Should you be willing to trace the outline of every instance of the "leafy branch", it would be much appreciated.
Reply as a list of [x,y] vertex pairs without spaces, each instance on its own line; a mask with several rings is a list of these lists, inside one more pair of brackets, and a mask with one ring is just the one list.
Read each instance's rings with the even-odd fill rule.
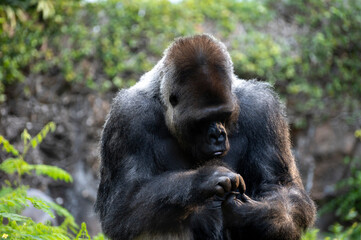
[[62,180],[66,182],[72,182],[73,180],[70,174],[63,170],[55,166],[52,166],[40,164],[31,164],[27,163],[24,159],[30,148],[34,149],[45,139],[49,132],[53,132],[56,130],[56,126],[54,122],[50,122],[45,125],[41,131],[33,137],[29,133],[25,128],[21,135],[24,147],[22,153],[18,150],[12,145],[0,134],[0,142],[3,146],[3,149],[8,153],[10,153],[15,157],[6,159],[5,161],[0,164],[0,169],[8,174],[12,174],[17,173],[18,177],[18,184],[21,184],[21,178],[24,173],[31,175],[35,172],[35,175],[44,175],[49,177],[55,180]]
[[[0,164],[0,170],[10,175],[17,174],[18,182],[5,181],[0,190],[0,233],[2,238],[17,239],[36,239],[53,240],[61,239],[68,240],[73,239],[79,228],[70,212],[56,203],[47,201],[40,198],[26,195],[29,186],[21,184],[21,179],[24,174],[33,175],[37,176],[42,175],[47,176],[55,180],[62,180],[66,182],[72,182],[73,180],[70,174],[62,169],[55,166],[40,164],[31,164],[25,161],[25,157],[31,148],[36,148],[46,137],[51,132],[55,132],[56,126],[54,122],[48,122],[38,134],[32,137],[26,129],[22,132],[21,137],[23,141],[23,152],[16,149],[4,136],[0,135],[0,145],[4,151],[12,155],[12,157],[8,158]],[[46,224],[34,222],[31,218],[21,215],[21,212],[31,205],[47,214],[54,219],[56,214],[64,219],[60,226],[53,226],[49,223]],[[75,239],[91,239],[87,231],[85,222],[81,228]],[[99,235],[98,239],[104,239],[103,235]]]

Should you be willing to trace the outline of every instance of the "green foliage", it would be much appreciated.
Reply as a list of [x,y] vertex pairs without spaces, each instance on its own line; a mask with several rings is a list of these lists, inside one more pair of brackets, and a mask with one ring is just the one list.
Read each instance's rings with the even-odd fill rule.
[[232,41],[231,54],[234,64],[235,70],[237,74],[246,78],[263,78],[270,82],[275,83],[281,79],[285,80],[292,79],[295,75],[295,70],[294,63],[300,60],[297,57],[287,56],[285,47],[274,41],[269,35],[254,31],[236,38]]
[[324,234],[328,236],[321,237],[318,235],[319,231],[318,229],[311,229],[305,233],[302,237],[302,240],[317,240],[321,239],[328,240],[358,240],[360,239],[361,229],[361,225],[358,223],[354,223],[354,224],[347,228],[339,224],[332,225],[330,228],[330,233],[326,234]]
[[[355,0],[332,0],[326,4],[322,1],[282,1],[266,0],[262,1],[212,0],[201,1],[187,0],[176,4],[165,0],[150,1],[146,0],[128,1],[109,0],[92,3],[67,0],[37,0],[13,1],[7,0],[4,4],[0,4],[0,23],[3,27],[0,36],[0,102],[5,100],[4,90],[7,86],[23,80],[29,73],[46,74],[58,74],[72,86],[86,87],[103,92],[133,85],[139,77],[159,60],[163,51],[175,37],[206,32],[212,32],[229,46],[234,63],[236,73],[243,78],[256,78],[269,81],[274,84],[294,111],[300,115],[312,113],[316,117],[331,114],[342,106],[346,106],[351,113],[358,110],[361,102],[358,97],[361,92],[360,82],[361,68],[358,62],[361,49],[360,40],[361,20],[358,13],[361,5]],[[273,32],[272,25],[280,18],[284,18],[292,28],[298,30],[293,36],[283,36]],[[304,120],[296,118],[295,126],[305,126]]]
[[[300,24],[310,26],[313,33],[313,38],[303,38],[302,43],[309,48],[303,52],[303,59],[312,59],[312,63],[313,71],[309,73],[312,78],[323,76],[324,79],[329,79],[332,81],[328,81],[323,84],[327,93],[333,96],[341,92],[346,92],[357,95],[361,93],[359,73],[361,72],[361,66],[356,62],[359,60],[361,48],[361,18],[359,14],[361,7],[359,0],[351,0],[347,1],[339,0],[333,0],[327,5],[319,1],[311,1],[299,10],[302,12],[297,16],[297,20]],[[318,11],[306,11],[310,7]]]
[[19,151],[7,141],[4,137],[0,135],[0,142],[3,146],[3,149],[7,152],[12,154],[16,158],[9,158],[3,161],[0,165],[0,169],[8,174],[12,174],[17,173],[19,177],[19,183],[23,174],[28,174],[32,175],[35,170],[35,175],[44,175],[52,178],[55,180],[62,180],[66,182],[72,182],[72,178],[70,174],[63,170],[57,167],[53,166],[38,164],[35,165],[27,163],[24,159],[30,147],[35,148],[40,144],[47,135],[49,131],[54,132],[56,127],[54,122],[50,122],[44,126],[44,127],[38,134],[33,137],[29,134],[26,128],[21,135],[23,140],[24,146],[22,154],[19,154]]
[[[332,99],[333,103],[327,111],[332,112],[333,108],[338,105],[347,105],[351,106],[354,99],[359,99],[361,92],[361,67],[359,63],[361,48],[361,18],[359,13],[361,10],[361,3],[357,0],[334,0],[326,1],[309,0],[305,1],[299,0],[287,0],[283,1],[267,0],[268,5],[272,8],[281,9],[278,13],[284,15],[284,17],[303,30],[303,34],[299,33],[296,37],[300,50],[297,54],[300,60],[295,63],[296,73],[287,92],[291,94],[296,94],[301,97],[306,98],[306,107],[299,106],[302,112],[309,111],[314,108],[322,110],[326,107],[321,103],[323,99]],[[359,104],[355,108],[359,108]]]
[[[121,1],[111,0],[94,3],[84,3],[64,0],[60,1],[46,0],[46,4],[41,1],[26,1],[22,4],[7,3],[3,8],[8,8],[14,11],[20,10],[28,14],[27,21],[20,21],[12,27],[12,33],[4,32],[0,38],[0,50],[6,58],[0,61],[0,73],[0,83],[3,87],[16,82],[24,80],[24,75],[30,71],[35,73],[60,72],[65,80],[75,84],[79,84],[102,91],[130,86],[146,71],[154,65],[170,42],[176,37],[206,32],[208,28],[201,23],[206,22],[215,23],[213,31],[221,33],[219,37],[227,37],[237,30],[237,23],[240,22],[249,28],[267,23],[271,16],[263,4],[251,1],[242,2],[233,0],[224,0],[222,5],[213,0],[203,1],[190,0],[175,4],[165,0],[150,1],[146,0],[129,1],[125,0]],[[49,9],[39,12],[34,9]],[[43,16],[39,22],[39,16]]]
[[360,129],[356,131],[355,132],[355,137],[361,139],[361,129]]
[[361,227],[360,223],[355,222],[349,227],[345,227],[339,224],[334,224],[336,225],[331,226],[331,229],[332,235],[325,238],[325,240],[331,240],[335,239],[340,240],[359,240],[361,235]]
[[[229,37],[237,28],[240,22],[248,29],[261,26],[272,19],[272,15],[261,2],[253,1],[246,1],[224,0],[220,2],[212,0],[196,1],[192,0],[188,0],[178,4],[183,8],[189,9],[192,14],[197,15],[197,18],[201,20],[201,22],[211,22],[215,25],[217,34],[221,34],[221,37]],[[206,29],[201,29],[203,33]]]
[[[109,1],[101,3],[98,14],[106,12],[106,17],[101,15],[100,19],[94,20],[97,22],[106,21],[101,25],[97,25],[99,32],[95,35],[96,53],[97,58],[101,61],[105,75],[110,82],[105,81],[103,84],[103,90],[108,90],[113,84],[117,87],[124,87],[134,83],[144,71],[149,70],[159,58],[165,47],[169,44],[169,40],[179,36],[194,33],[192,24],[199,22],[196,17],[189,12],[184,10],[180,5],[171,4],[169,1],[165,0],[161,1]],[[189,21],[182,22],[178,19],[188,19]],[[128,84],[125,79],[129,80]]]
[[10,144],[1,134],[0,136],[0,144],[2,144],[3,148],[6,152],[11,153],[15,156],[18,156],[19,154],[19,153],[15,148],[15,147]]
[[[55,203],[47,202],[38,198],[31,197],[27,196],[27,186],[20,185],[22,186],[15,187],[9,186],[1,188],[0,195],[0,217],[1,221],[0,229],[0,233],[6,233],[9,237],[9,239],[67,239],[71,236],[68,232],[68,228],[75,230],[77,226],[71,214],[65,209]],[[30,204],[36,208],[41,210],[48,214],[54,218],[53,209],[60,216],[64,216],[65,218],[63,224],[59,227],[50,226],[49,224],[36,223],[30,218],[20,215],[21,211]],[[4,223],[4,219],[6,219],[7,224]],[[54,236],[50,236],[53,232]]]
[[315,240],[319,239],[317,237],[317,235],[319,231],[318,229],[312,229],[308,230],[305,234],[304,233],[301,239],[302,240]]
[[87,239],[91,240],[91,239],[88,233],[86,228],[86,224],[84,223],[82,223],[81,228],[75,239],[76,240],[81,240],[85,239],[83,240]]
[[5,100],[4,90],[7,85],[20,81],[24,81],[26,74],[33,71],[33,64],[38,60],[47,61],[52,54],[47,47],[47,39],[53,35],[55,27],[65,23],[62,14],[69,14],[69,16],[74,13],[72,9],[76,10],[79,1],[65,0],[61,1],[53,0],[28,0],[18,1],[6,0],[1,2],[0,7],[0,98],[0,102]]
[[[274,84],[290,105],[299,113],[331,114],[333,110],[341,105],[351,106],[350,113],[359,108],[360,102],[357,98],[361,92],[360,82],[361,68],[359,63],[361,31],[360,5],[357,0],[332,0],[328,2],[311,0],[305,2],[300,0],[294,1],[288,0],[284,1],[266,0],[262,1],[212,0],[201,1],[187,0],[176,4],[165,0],[150,1],[146,0],[128,1],[109,0],[92,3],[67,0],[37,0],[13,1],[7,0],[4,4],[0,4],[0,21],[3,26],[0,36],[0,101],[4,100],[4,88],[19,81],[23,81],[29,72],[45,74],[49,73],[60,73],[63,79],[75,85],[79,84],[100,91],[114,90],[134,84],[141,74],[150,69],[161,56],[162,52],[175,37],[210,31],[229,45],[236,72],[241,78],[256,78],[269,81]],[[277,35],[269,26],[282,16],[297,32],[291,37]],[[302,119],[295,126],[304,126]],[[332,98],[331,104],[324,100]]]
[[[3,239],[33,239],[56,240],[61,239],[65,240],[74,239],[91,239],[87,231],[85,222],[83,223],[79,232],[75,237],[78,227],[73,217],[66,209],[55,203],[46,201],[36,197],[32,197],[27,195],[28,186],[21,184],[21,179],[24,174],[33,175],[37,176],[42,175],[47,176],[56,180],[62,180],[66,182],[72,182],[72,178],[70,174],[58,167],[40,164],[30,164],[25,161],[25,157],[30,147],[35,148],[44,140],[49,132],[54,132],[56,127],[54,122],[50,122],[36,135],[32,137],[25,128],[22,134],[23,144],[23,152],[19,151],[2,136],[0,134],[0,142],[3,146],[3,150],[14,157],[7,158],[0,165],[0,169],[10,176],[15,174],[19,177],[12,183],[8,181],[1,185],[0,194],[0,233]],[[50,217],[54,218],[56,214],[64,219],[60,226],[53,226],[49,223],[44,224],[35,222],[30,218],[21,215],[21,212],[30,205],[47,213]],[[104,235],[100,235],[93,239],[104,239]]]

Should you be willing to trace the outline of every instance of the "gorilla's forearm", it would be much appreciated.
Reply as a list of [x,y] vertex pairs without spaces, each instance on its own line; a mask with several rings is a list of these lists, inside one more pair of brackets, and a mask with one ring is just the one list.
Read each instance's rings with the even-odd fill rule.
[[187,171],[183,172],[176,172],[163,174],[137,183],[124,183],[119,188],[116,195],[108,202],[106,208],[109,209],[102,220],[102,225],[104,233],[112,239],[131,239],[145,232],[160,232],[176,230],[182,231],[174,228],[181,228],[181,222],[193,211],[192,206],[193,206],[190,193],[192,180],[195,176],[195,171]]
[[[155,232],[160,233],[179,232],[189,230],[189,221],[194,221],[187,218],[193,213],[201,208],[210,201],[214,195],[222,195],[239,187],[244,190],[243,179],[237,174],[225,167],[221,166],[204,166],[195,170],[167,172],[144,180],[138,181],[133,179],[132,182],[126,182],[119,184],[115,196],[108,200],[107,205],[103,207],[107,210],[102,219],[102,224],[104,232],[110,237],[116,239],[128,239],[140,235],[138,234]],[[188,224],[188,229],[183,226]]]
[[253,200],[247,197],[242,201],[230,197],[222,205],[225,223],[230,228],[234,239],[240,238],[244,239],[291,240],[299,240],[303,231],[308,227],[313,224],[316,210],[312,200],[300,189],[296,187],[281,187],[276,190],[265,194],[260,198]]

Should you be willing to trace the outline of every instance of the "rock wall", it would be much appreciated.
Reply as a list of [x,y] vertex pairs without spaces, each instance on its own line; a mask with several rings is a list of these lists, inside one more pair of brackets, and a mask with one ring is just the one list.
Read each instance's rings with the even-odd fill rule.
[[[20,84],[9,90],[8,101],[1,105],[0,118],[0,134],[4,135],[7,139],[21,150],[21,133],[25,127],[29,130],[30,134],[35,135],[48,121],[54,121],[57,125],[56,133],[49,133],[45,140],[37,148],[30,151],[26,160],[33,163],[40,163],[56,165],[70,172],[74,180],[71,184],[56,182],[46,177],[26,178],[28,184],[43,191],[57,202],[69,210],[75,217],[79,223],[85,221],[91,234],[96,234],[101,230],[93,209],[93,204],[95,200],[98,182],[99,150],[99,140],[103,124],[110,107],[111,98],[113,94],[101,95],[81,86],[71,86],[61,80],[54,78],[46,78],[39,76],[31,76],[26,81],[27,85]],[[30,98],[24,95],[24,88],[30,88]],[[5,159],[5,154],[1,151],[0,159]]]

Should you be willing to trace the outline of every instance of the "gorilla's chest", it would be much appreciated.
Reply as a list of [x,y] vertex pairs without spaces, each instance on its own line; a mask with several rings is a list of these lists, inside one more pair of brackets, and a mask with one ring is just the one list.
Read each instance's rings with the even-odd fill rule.
[[232,169],[236,171],[240,169],[241,168],[240,164],[244,163],[245,157],[247,151],[248,143],[247,137],[241,134],[237,134],[239,135],[232,136],[229,138],[230,148],[229,152],[227,154],[224,158],[224,162],[226,162]]
[[188,169],[192,164],[192,160],[190,156],[186,153],[182,149],[177,141],[169,134],[155,140],[157,141],[156,146],[157,148],[155,152],[155,160],[159,165],[163,171],[175,170]]

